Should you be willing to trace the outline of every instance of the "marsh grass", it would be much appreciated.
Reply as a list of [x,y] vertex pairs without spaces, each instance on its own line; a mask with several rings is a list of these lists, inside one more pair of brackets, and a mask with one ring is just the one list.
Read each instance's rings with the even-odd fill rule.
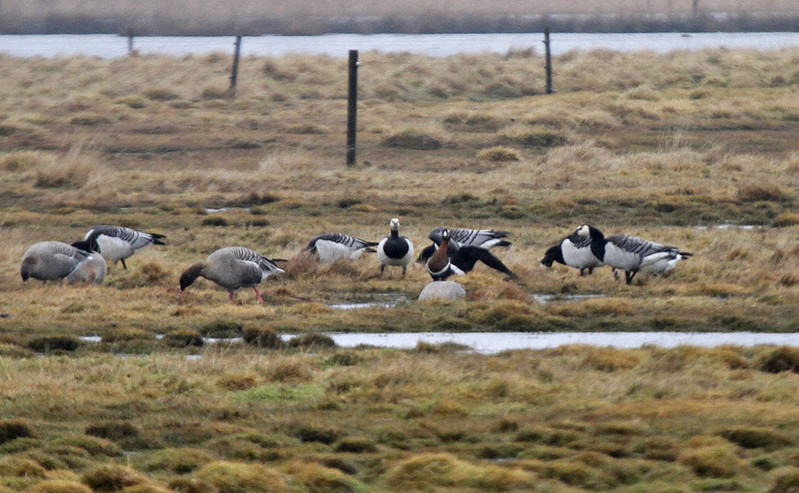
[[[796,134],[799,108],[794,92],[796,49],[764,55],[746,51],[716,50],[680,54],[572,52],[557,58],[557,94],[531,96],[543,82],[536,53],[504,56],[466,55],[439,59],[401,54],[364,53],[357,167],[344,166],[342,144],[346,64],[337,58],[301,56],[244,59],[237,98],[221,98],[213,88],[225,87],[229,62],[224,56],[99,59],[15,59],[2,87],[0,215],[0,370],[3,374],[0,483],[15,490],[110,489],[133,491],[392,491],[426,489],[433,491],[648,491],[728,489],[789,491],[795,481],[797,356],[792,348],[694,348],[621,350],[578,346],[484,356],[449,346],[420,345],[409,351],[334,348],[325,332],[683,330],[794,331],[799,315],[799,259],[795,245],[799,154]],[[430,278],[423,265],[412,264],[405,276],[381,275],[374,253],[324,266],[301,251],[312,237],[335,230],[372,241],[385,237],[390,217],[397,217],[419,251],[437,225],[507,229],[514,245],[493,252],[519,276],[513,281],[480,264],[460,281],[469,295],[461,301],[421,304],[413,301]],[[127,270],[111,265],[105,285],[76,287],[19,281],[19,262],[28,245],[41,240],[74,241],[102,222],[167,234],[168,245],[147,247],[129,260]],[[561,265],[543,271],[536,266],[546,249],[587,221],[609,234],[629,233],[695,253],[667,277],[643,276],[629,287],[602,268],[585,277]],[[177,281],[182,271],[219,247],[242,244],[280,261],[286,272],[261,284],[266,304],[256,305],[250,289],[231,305],[226,291],[202,279],[180,294]],[[405,300],[394,306],[339,310],[328,305],[381,298],[387,294]],[[517,160],[481,160],[480,151],[509,147]],[[537,294],[599,296],[537,303]],[[207,337],[244,341],[205,344]],[[282,333],[301,334],[284,345]],[[77,338],[99,335],[100,344]]]

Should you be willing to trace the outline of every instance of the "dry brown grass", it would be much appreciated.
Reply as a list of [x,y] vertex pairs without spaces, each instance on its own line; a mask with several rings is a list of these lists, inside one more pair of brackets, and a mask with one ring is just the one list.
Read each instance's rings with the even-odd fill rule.
[[[276,334],[285,332],[463,330],[695,330],[794,331],[799,315],[799,256],[796,234],[799,105],[792,84],[796,50],[768,54],[718,50],[684,55],[683,65],[670,55],[574,52],[558,60],[560,92],[551,96],[521,96],[540,81],[530,54],[504,59],[476,55],[443,59],[370,53],[364,57],[358,165],[344,165],[345,63],[324,56],[245,60],[237,100],[210,98],[206,88],[224,86],[229,63],[224,57],[23,60],[2,57],[0,161],[0,353],[3,363],[3,417],[23,417],[30,434],[1,442],[0,479],[15,490],[69,488],[134,479],[139,490],[207,491],[226,483],[255,488],[358,491],[416,489],[426,469],[440,470],[440,483],[426,485],[441,491],[522,490],[664,491],[675,483],[697,489],[780,490],[796,478],[796,356],[791,349],[734,347],[618,350],[577,346],[483,356],[427,345],[413,351],[331,350],[312,337],[279,351]],[[375,255],[325,266],[300,253],[311,237],[336,230],[376,242],[386,234],[392,216],[421,251],[433,226],[494,227],[511,231],[513,246],[494,251],[519,277],[511,281],[481,265],[462,279],[468,298],[450,303],[417,304],[413,301],[430,277],[422,265],[412,264],[405,277],[380,274]],[[20,282],[20,259],[28,245],[41,240],[73,241],[101,222],[166,234],[168,245],[148,248],[130,259],[128,271],[112,265],[105,285],[73,287]],[[666,278],[642,276],[634,287],[615,280],[606,267],[584,277],[565,267],[537,268],[544,250],[587,221],[609,234],[626,233],[678,246],[695,254]],[[236,243],[285,260],[285,273],[262,284],[266,304],[257,306],[249,289],[230,304],[224,291],[203,279],[181,294],[176,283],[181,271],[218,248]],[[385,147],[382,142],[406,129],[442,140],[440,149]],[[387,293],[408,299],[394,308],[334,309],[328,304],[377,299]],[[139,434],[113,441],[84,433],[128,421]],[[479,151],[511,146],[519,161],[481,161]],[[602,295],[592,299],[535,302],[539,293]],[[197,346],[198,336],[244,337],[245,343]],[[103,342],[73,346],[77,335],[100,335]],[[766,74],[783,74],[786,82],[776,85]],[[512,91],[498,91],[497,74]],[[142,453],[121,456],[122,446]]]

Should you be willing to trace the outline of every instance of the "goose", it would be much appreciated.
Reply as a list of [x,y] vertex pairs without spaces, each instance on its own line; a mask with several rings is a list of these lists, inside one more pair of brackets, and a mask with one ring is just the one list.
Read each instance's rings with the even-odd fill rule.
[[127,269],[125,259],[131,256],[141,249],[151,244],[164,245],[165,235],[144,232],[121,226],[103,225],[98,225],[92,227],[85,236],[82,242],[73,243],[73,246],[92,252],[99,252],[108,263],[114,263],[121,261],[123,268]]
[[426,268],[434,281],[442,281],[453,275],[465,275],[464,271],[453,265],[447,253],[450,242],[450,236],[448,228],[444,228],[440,233],[441,241],[438,248],[428,259],[426,263]]
[[283,269],[278,268],[274,260],[269,259],[248,248],[240,246],[234,246],[219,249],[209,255],[205,262],[194,264],[183,272],[180,278],[180,287],[181,293],[199,277],[203,277],[228,290],[230,301],[234,301],[235,292],[241,287],[253,287],[259,304],[264,302],[258,287],[259,284],[275,273],[284,273]]
[[591,249],[594,255],[613,268],[625,271],[625,280],[628,286],[639,271],[654,274],[664,274],[674,269],[679,261],[694,254],[682,251],[676,247],[669,246],[625,234],[619,234],[605,237],[599,229],[589,225],[585,225],[580,228],[588,228],[591,239]]
[[407,267],[413,258],[414,254],[414,246],[411,240],[404,236],[400,236],[398,232],[399,228],[399,221],[397,217],[390,220],[390,235],[382,239],[377,246],[377,255],[381,263],[380,270],[381,277],[386,266],[401,266],[403,277],[406,273]]
[[544,258],[540,262],[541,266],[549,268],[555,262],[574,268],[579,269],[581,276],[593,274],[593,269],[605,264],[593,254],[591,250],[591,238],[588,226],[583,225],[565,238],[558,244],[553,246],[546,250]]
[[375,252],[374,248],[378,243],[364,240],[340,233],[331,233],[318,236],[310,241],[304,250],[317,254],[320,262],[325,263],[333,263],[340,259],[347,258],[353,260],[357,259],[365,252]]
[[106,262],[99,254],[88,252],[58,241],[44,241],[32,245],[23,256],[20,274],[24,283],[30,278],[44,281],[65,279],[71,284],[79,282],[93,282],[100,285],[106,277]]
[[461,275],[470,272],[479,261],[490,267],[506,274],[512,279],[517,276],[486,248],[470,245],[459,245],[451,240],[449,229],[444,228],[440,233],[441,242],[434,254],[427,260],[427,268],[434,280],[440,280],[455,274]]
[[[469,245],[482,247],[486,249],[490,249],[496,246],[510,246],[511,242],[504,239],[511,234],[508,231],[485,229],[456,228],[449,231],[451,245]],[[436,227],[428,236],[434,243],[423,249],[417,261],[425,263],[435,251],[441,242],[441,234],[445,227]]]

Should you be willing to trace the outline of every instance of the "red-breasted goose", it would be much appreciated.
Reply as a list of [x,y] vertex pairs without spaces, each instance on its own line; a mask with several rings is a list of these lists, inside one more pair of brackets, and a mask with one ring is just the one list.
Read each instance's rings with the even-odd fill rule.
[[434,281],[439,281],[444,280],[453,275],[457,274],[462,275],[466,273],[453,265],[447,253],[450,242],[449,230],[445,228],[441,233],[441,242],[439,247],[427,261],[426,266],[429,273]]
[[215,283],[228,290],[230,301],[234,301],[235,292],[242,287],[253,287],[259,303],[263,301],[258,285],[272,275],[276,273],[284,273],[283,269],[278,268],[275,262],[246,247],[234,246],[217,250],[210,255],[205,262],[194,264],[182,273],[180,280],[180,288],[182,292],[199,277],[203,277]]
[[[486,249],[490,249],[497,246],[505,247],[511,245],[511,241],[504,239],[511,234],[507,231],[490,229],[479,229],[458,228],[449,230],[451,250],[454,245],[468,245],[481,247]],[[436,227],[428,236],[434,243],[423,249],[417,261],[424,262],[434,253],[441,241],[441,234],[446,227]]]

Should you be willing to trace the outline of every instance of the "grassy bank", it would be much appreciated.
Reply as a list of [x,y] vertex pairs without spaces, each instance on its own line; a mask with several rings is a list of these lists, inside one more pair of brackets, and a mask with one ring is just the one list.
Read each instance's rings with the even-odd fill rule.
[[[133,57],[117,60],[0,58],[0,314],[0,388],[0,490],[41,492],[436,491],[794,491],[799,479],[796,422],[797,352],[788,348],[694,348],[621,350],[575,347],[484,356],[424,344],[411,351],[329,348],[316,333],[328,331],[511,330],[697,330],[794,331],[799,314],[799,262],[796,249],[799,100],[796,49],[765,53],[719,50],[677,54],[573,52],[556,59],[556,95],[543,96],[542,59],[529,51],[438,59],[405,55],[361,54],[358,166],[345,167],[346,62],[328,56],[243,59],[237,99],[226,98],[229,57]],[[512,247],[494,251],[519,277],[511,281],[483,266],[460,279],[469,294],[458,302],[421,304],[413,301],[430,278],[422,266],[381,276],[375,257],[322,266],[300,251],[317,234],[339,231],[374,241],[386,235],[391,216],[421,250],[434,226],[493,227],[511,231]],[[149,248],[128,260],[129,270],[113,265],[101,286],[23,285],[18,275],[23,251],[39,240],[74,241],[98,223],[120,224],[167,235],[168,245]],[[624,232],[678,246],[695,254],[671,275],[625,286],[603,268],[585,278],[564,267],[538,268],[545,249],[587,221],[609,234]],[[265,305],[257,305],[250,290],[230,304],[224,291],[204,280],[179,293],[179,272],[221,247],[236,243],[284,260],[286,273],[264,282]],[[386,292],[409,300],[393,308],[333,309],[328,304],[370,298]],[[577,301],[535,302],[540,293],[601,295]],[[279,332],[311,333],[293,347],[275,348]],[[243,337],[242,343],[203,345],[202,337]],[[95,344],[77,336],[100,336]]]
[[81,492],[86,491],[271,491],[323,492],[334,491],[676,491],[791,491],[799,476],[795,372],[772,373],[799,364],[794,349],[645,349],[624,351],[583,347],[483,356],[458,353],[446,348],[424,345],[412,351],[314,349],[310,352],[256,350],[251,347],[212,347],[200,351],[201,359],[189,360],[179,351],[123,358],[79,350],[70,356],[30,357],[3,345],[3,415],[15,418],[0,420],[0,481],[7,491]]

